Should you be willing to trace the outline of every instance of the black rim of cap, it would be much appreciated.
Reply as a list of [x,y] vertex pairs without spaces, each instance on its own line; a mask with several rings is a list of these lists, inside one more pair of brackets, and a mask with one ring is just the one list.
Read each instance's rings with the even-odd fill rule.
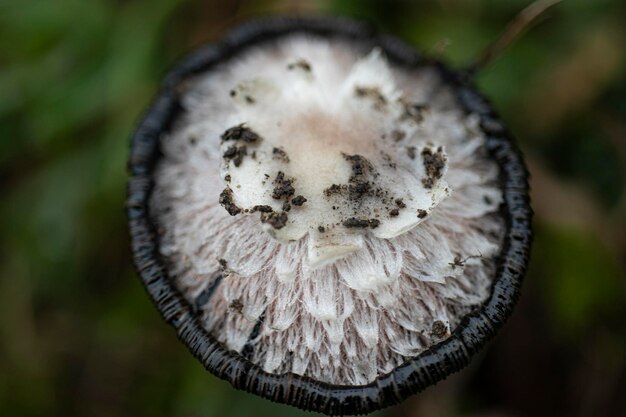
[[[532,238],[531,223],[532,211],[529,204],[527,173],[522,157],[511,136],[485,98],[477,92],[465,74],[451,70],[440,62],[423,56],[395,37],[379,34],[369,25],[344,18],[318,17],[275,17],[256,20],[238,27],[219,43],[206,46],[193,53],[172,69],[165,79],[160,92],[144,116],[133,135],[129,162],[130,178],[128,186],[127,212],[135,266],[151,298],[165,320],[175,328],[179,338],[211,373],[229,382],[236,388],[303,409],[333,415],[363,414],[398,403],[466,366],[472,357],[496,332],[509,316],[519,296],[521,282],[526,270]],[[486,146],[492,158],[498,163],[504,199],[501,211],[508,225],[502,249],[497,261],[497,270],[489,298],[479,307],[464,317],[451,336],[367,385],[355,386],[332,385],[294,374],[270,374],[235,352],[229,351],[203,328],[193,308],[177,290],[170,279],[159,251],[156,229],[149,212],[149,200],[154,184],[152,174],[155,163],[161,155],[158,144],[161,134],[168,131],[173,121],[181,111],[177,85],[189,77],[207,70],[252,46],[296,32],[357,41],[380,47],[390,61],[404,67],[432,66],[438,70],[446,84],[453,87],[463,111],[479,115],[481,127],[487,138]]]

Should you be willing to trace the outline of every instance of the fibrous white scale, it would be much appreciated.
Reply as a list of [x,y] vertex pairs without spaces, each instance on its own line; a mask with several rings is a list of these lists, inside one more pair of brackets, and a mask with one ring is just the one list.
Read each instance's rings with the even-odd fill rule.
[[367,383],[448,337],[466,314],[487,299],[505,227],[498,209],[502,200],[497,165],[489,159],[477,117],[462,111],[435,71],[427,67],[409,70],[396,67],[377,49],[367,50],[344,41],[332,42],[311,36],[293,35],[277,42],[261,44],[188,82],[182,94],[183,115],[161,142],[163,156],[157,165],[151,209],[161,231],[160,250],[179,291],[202,312],[202,325],[219,341],[271,373],[291,372],[331,384],[358,385]]

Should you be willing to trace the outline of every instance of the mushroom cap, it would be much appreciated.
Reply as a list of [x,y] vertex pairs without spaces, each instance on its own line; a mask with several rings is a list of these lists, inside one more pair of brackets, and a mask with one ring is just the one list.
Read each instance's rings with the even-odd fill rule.
[[[234,387],[283,403],[331,415],[364,414],[401,401],[408,396],[433,384],[467,365],[470,359],[493,335],[510,314],[518,297],[522,278],[525,273],[532,234],[526,170],[521,156],[510,135],[487,102],[473,87],[463,73],[452,71],[440,62],[423,56],[396,38],[377,34],[370,26],[350,20],[331,18],[272,18],[247,23],[226,36],[221,43],[207,46],[192,54],[169,73],[159,94],[135,132],[132,142],[127,210],[135,265],[148,292],[165,320],[174,326],[180,339],[210,372],[230,382]],[[162,138],[172,132],[184,115],[185,92],[198,76],[213,71],[228,60],[243,56],[255,47],[299,35],[311,36],[334,42],[352,43],[380,51],[393,66],[407,70],[426,69],[436,74],[440,84],[453,93],[455,103],[464,114],[473,119],[483,138],[483,146],[496,167],[502,202],[497,212],[502,226],[499,249],[492,258],[490,283],[481,302],[463,313],[459,321],[449,329],[440,321],[434,322],[431,330],[433,343],[410,357],[406,355],[387,372],[377,374],[374,379],[355,384],[346,379],[318,378],[287,371],[268,372],[243,352],[244,345],[234,350],[224,338],[207,329],[206,318],[197,300],[209,297],[216,286],[214,280],[200,292],[191,293],[175,279],[176,270],[163,247],[160,219],[153,203],[163,151]],[[378,238],[393,238],[408,228],[419,227],[420,217],[401,227],[391,223],[378,231]],[[321,267],[336,260],[318,254],[309,257],[312,268]],[[294,227],[284,240],[303,238],[303,232]],[[235,195],[235,202],[250,209],[258,200],[243,204]],[[242,310],[243,306],[232,300],[229,309]],[[438,202],[446,197],[445,193],[432,198]],[[465,259],[454,259],[451,268]],[[222,177],[232,173],[222,170]]]

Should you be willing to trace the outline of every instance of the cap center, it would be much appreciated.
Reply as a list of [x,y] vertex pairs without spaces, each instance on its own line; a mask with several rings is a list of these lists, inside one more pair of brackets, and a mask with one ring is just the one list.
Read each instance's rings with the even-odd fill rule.
[[[308,234],[310,238],[308,266],[314,268],[323,266],[362,248],[362,237],[368,233],[386,239],[394,238],[414,228],[451,192],[443,178],[447,169],[447,158],[443,148],[434,144],[432,138],[420,136],[420,125],[427,116],[422,105],[408,102],[396,89],[387,64],[376,50],[367,57],[356,63],[335,91],[327,87],[330,81],[312,72],[293,74],[280,85],[270,80],[258,79],[243,82],[233,88],[238,122],[222,134],[222,171],[226,186],[220,201],[231,215],[257,215],[270,235],[283,242],[299,240]],[[239,99],[244,93],[248,100]]]

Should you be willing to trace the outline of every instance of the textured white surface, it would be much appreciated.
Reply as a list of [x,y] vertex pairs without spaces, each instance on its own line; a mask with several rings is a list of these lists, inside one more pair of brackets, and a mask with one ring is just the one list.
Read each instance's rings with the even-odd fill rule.
[[[498,167],[488,159],[476,117],[463,115],[433,69],[424,68],[408,72],[390,67],[378,50],[366,51],[352,45],[296,36],[277,44],[254,50],[188,83],[182,102],[187,114],[161,142],[164,156],[157,168],[152,211],[162,230],[161,249],[179,289],[192,302],[219,277],[223,276],[207,304],[202,307],[204,326],[230,349],[243,353],[269,373],[293,372],[327,382],[341,384],[365,384],[448,336],[467,312],[487,298],[505,225],[497,212],[502,197],[497,185]],[[260,137],[251,142],[219,139],[227,129],[241,125]],[[294,188],[292,195],[274,197],[280,171]],[[230,216],[218,200],[226,187],[238,214]],[[278,226],[257,210],[259,206],[285,216]],[[291,204],[299,194],[307,199],[302,205]],[[365,169],[355,173],[355,157]],[[355,227],[348,227],[350,219],[362,221]],[[366,182],[364,192],[353,191]],[[235,149],[242,158],[236,162]]]

